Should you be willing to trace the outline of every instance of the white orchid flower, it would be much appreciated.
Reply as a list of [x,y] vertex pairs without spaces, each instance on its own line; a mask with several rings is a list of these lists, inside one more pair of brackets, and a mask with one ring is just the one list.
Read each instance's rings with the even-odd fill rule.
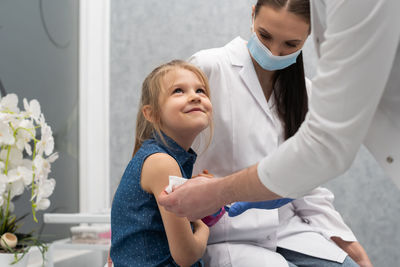
[[35,180],[40,180],[47,179],[48,175],[51,171],[51,163],[53,163],[58,157],[58,153],[54,153],[47,158],[46,159],[39,155],[38,154],[33,162],[33,164],[35,168]]
[[59,156],[58,152],[56,152],[52,154],[46,159],[49,163],[53,163],[56,159],[57,160]]
[[16,196],[20,195],[24,192],[25,188],[24,184],[22,180],[19,180],[11,184],[11,198],[12,198]]
[[51,178],[52,179],[45,180],[40,182],[37,198],[39,199],[46,198],[50,197],[54,190],[56,183],[55,179]]
[[[3,174],[0,174],[0,195],[3,195],[6,190],[7,186],[7,176]],[[0,205],[1,207],[1,203]]]
[[18,167],[18,168],[10,170],[8,173],[7,178],[7,182],[8,182],[7,186],[10,191],[11,189],[11,196],[13,197],[19,195],[23,193],[26,185],[25,180],[28,180],[27,175],[29,175],[29,170],[24,167]]
[[35,169],[35,180],[38,180],[47,179],[48,175],[51,171],[51,167],[50,162],[41,156],[39,155],[38,154],[33,162]]
[[50,171],[50,167],[42,156],[38,155],[37,155],[33,162],[34,169],[35,175],[35,180],[39,180],[48,177],[46,176]]
[[24,183],[22,179],[20,179],[8,184],[8,189],[11,190],[11,198],[15,197],[16,196],[21,195],[24,191],[25,188]]
[[45,210],[50,206],[50,202],[49,199],[41,199],[40,201],[36,202],[36,208],[34,209],[39,210]]
[[7,176],[6,174],[7,179],[7,183],[9,183],[10,184],[22,179],[22,176],[18,173],[17,169],[11,169],[10,171],[9,169]]
[[41,127],[41,139],[37,144],[37,151],[39,155],[43,155],[43,151],[47,156],[51,154],[53,152],[54,148],[54,139],[52,135],[52,132],[51,127],[44,123]]
[[49,202],[48,198],[53,192],[55,187],[56,181],[52,178],[48,180],[40,180],[37,185],[37,192],[35,192],[36,202],[35,200],[36,206],[36,210],[43,210],[47,209],[50,205],[50,200]]
[[32,117],[35,121],[38,121],[41,113],[41,108],[39,102],[35,99],[32,100],[28,103],[27,99],[25,98],[24,97],[23,102],[25,110],[26,111],[28,116]]
[[7,176],[8,176],[8,182],[13,182],[18,180],[22,180],[24,184],[24,186],[28,186],[32,183],[32,179],[33,171],[23,166],[19,166],[15,169],[10,170]]
[[16,94],[9,94],[0,99],[0,106],[2,111],[8,111],[12,112],[17,113],[19,112],[18,103],[18,98]]
[[0,144],[3,145],[3,144],[8,145],[14,144],[15,140],[12,130],[8,124],[0,121]]
[[16,135],[16,145],[18,149],[22,151],[25,149],[28,155],[32,155],[32,151],[31,146],[29,143],[35,135],[35,128],[31,120],[22,120],[18,127],[18,131]]
[[38,124],[39,122],[39,124],[41,127],[44,123],[45,125],[45,118],[43,113],[41,115],[40,113]]
[[25,143],[24,147],[25,149],[25,150],[30,157],[32,155],[32,151],[31,147],[29,143]]
[[19,115],[17,114],[5,113],[0,111],[0,121],[7,124],[10,123],[13,125],[16,125],[20,119]]
[[[44,115],[41,112],[41,108],[39,102],[34,99],[30,101],[23,99],[24,111],[20,111],[18,107],[18,97],[14,94],[10,94],[0,99],[0,208],[8,206],[11,213],[14,208],[12,198],[23,193],[25,189],[31,188],[33,190],[31,199],[35,204],[35,210],[43,210],[48,208],[50,204],[49,198],[52,194],[56,183],[54,179],[46,179],[51,171],[51,165],[58,157],[58,153],[53,153],[54,147],[54,140],[52,130],[50,126],[46,124]],[[41,136],[40,140],[36,137],[37,131],[34,129],[41,127]],[[35,142],[36,147],[36,151],[32,151],[32,143]],[[34,219],[36,220],[35,212],[33,212]]]
[[33,161],[27,158],[24,158],[22,162],[21,166],[26,167],[26,168],[31,170],[33,166]]
[[[12,169],[22,165],[23,161],[23,154],[16,146],[12,146],[10,149],[10,153],[8,158],[9,162],[8,165],[8,169]],[[6,162],[8,153],[7,149],[4,149],[0,151],[0,160],[3,160],[1,161]]]

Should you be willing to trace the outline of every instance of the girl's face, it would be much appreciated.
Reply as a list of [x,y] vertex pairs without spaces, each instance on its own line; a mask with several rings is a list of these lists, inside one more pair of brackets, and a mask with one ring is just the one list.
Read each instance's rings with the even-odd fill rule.
[[198,134],[203,130],[208,127],[212,113],[212,106],[210,100],[206,94],[205,86],[193,72],[182,68],[178,68],[167,73],[163,79],[163,83],[165,90],[161,95],[160,108],[161,106],[161,128],[169,137]]
[[[260,41],[276,56],[284,56],[293,53],[302,48],[309,34],[310,25],[301,17],[285,10],[285,9],[276,10],[268,6],[262,6],[254,20],[254,29]],[[255,9],[253,5],[253,11],[252,16],[254,19]]]

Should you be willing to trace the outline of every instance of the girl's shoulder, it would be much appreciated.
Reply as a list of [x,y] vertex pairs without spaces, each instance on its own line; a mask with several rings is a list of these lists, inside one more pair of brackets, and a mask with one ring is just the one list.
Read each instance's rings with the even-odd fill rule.
[[170,175],[178,176],[182,176],[178,162],[170,155],[162,152],[158,152],[150,155],[146,158],[143,164],[141,178],[141,182],[142,186],[146,191],[150,193],[157,194],[161,192],[168,184]]
[[168,154],[168,151],[167,153],[166,149],[153,139],[148,139],[144,141],[143,142],[142,144],[134,156],[133,159],[138,158],[146,158],[150,155],[156,153],[164,153]]
[[179,166],[178,163],[174,157],[165,152],[161,151],[160,152],[154,153],[148,156],[145,161],[143,166],[148,165],[153,169],[163,170],[164,169],[168,169],[169,166]]
[[150,157],[155,154],[159,153],[166,154],[167,156],[168,152],[165,149],[152,139],[148,139],[144,141],[140,147],[131,159],[126,169],[131,171],[137,169],[142,169],[142,167],[145,161]]

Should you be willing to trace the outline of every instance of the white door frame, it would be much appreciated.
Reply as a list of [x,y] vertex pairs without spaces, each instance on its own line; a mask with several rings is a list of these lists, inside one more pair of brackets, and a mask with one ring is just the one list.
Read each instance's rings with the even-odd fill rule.
[[79,6],[80,19],[79,28],[79,198],[80,212],[97,212],[110,208],[110,193],[109,168],[110,164],[109,139],[109,65],[110,61],[109,57],[110,37],[110,0],[79,0]]

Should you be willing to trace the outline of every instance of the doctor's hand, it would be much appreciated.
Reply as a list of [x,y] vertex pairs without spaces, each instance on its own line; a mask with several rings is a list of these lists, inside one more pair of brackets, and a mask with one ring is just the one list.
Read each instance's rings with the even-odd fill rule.
[[360,243],[356,241],[346,241],[344,240],[340,237],[336,236],[332,236],[331,239],[333,241],[351,257],[360,267],[373,267],[373,265],[368,256],[366,252]]
[[274,209],[278,208],[294,200],[295,199],[287,198],[280,198],[280,199],[258,202],[237,202],[231,206],[228,213],[230,217],[234,217],[239,215],[246,211],[246,210],[255,208],[258,209],[268,209],[266,210]]
[[192,178],[184,184],[173,189],[175,190],[168,195],[164,190],[158,197],[158,203],[168,211],[172,212],[181,217],[186,217],[191,221],[193,221],[215,213],[225,204],[219,199],[219,193],[216,185],[220,179],[211,179],[207,177],[200,176],[195,178]]

